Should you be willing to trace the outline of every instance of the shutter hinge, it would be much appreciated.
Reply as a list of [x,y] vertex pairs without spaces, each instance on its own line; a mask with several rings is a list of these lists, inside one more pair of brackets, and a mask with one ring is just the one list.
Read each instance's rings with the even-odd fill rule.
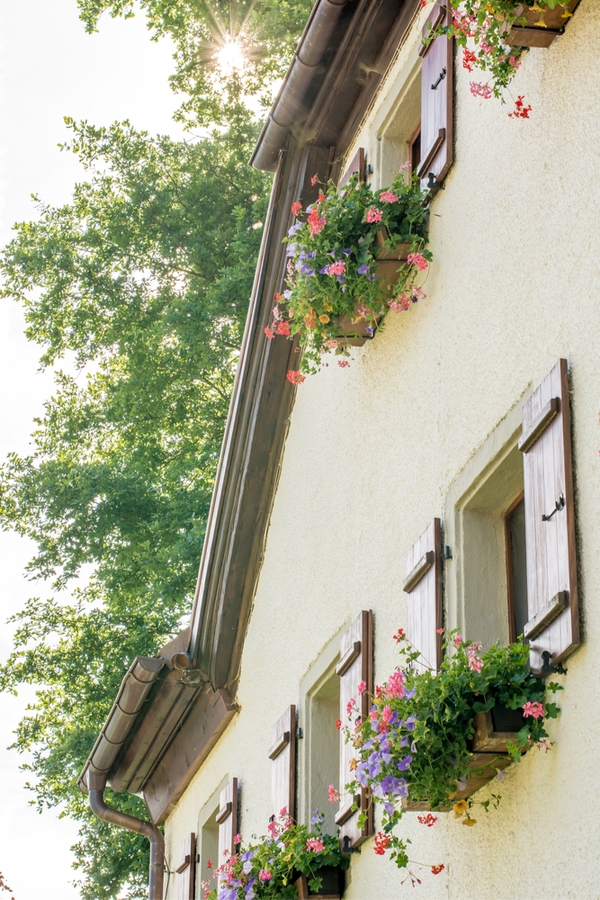
[[304,739],[303,738],[303,731],[302,727],[298,726],[297,728],[296,735],[298,740]]
[[543,665],[541,669],[541,675],[544,676],[554,673],[561,674],[566,674],[567,670],[563,667],[562,663],[559,663],[555,666],[551,664],[552,654],[547,650],[542,652]]
[[350,847],[350,835],[345,835],[343,839],[343,846],[341,851],[342,855],[348,854],[352,854],[361,853],[361,849],[358,847]]

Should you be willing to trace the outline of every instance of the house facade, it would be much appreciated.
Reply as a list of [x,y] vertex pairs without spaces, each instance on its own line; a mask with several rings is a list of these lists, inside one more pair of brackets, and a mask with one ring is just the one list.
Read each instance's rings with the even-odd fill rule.
[[[352,856],[343,896],[349,900],[396,897],[413,890],[405,872],[372,849],[380,813],[362,829],[343,786],[350,776],[347,750],[334,724],[361,680],[381,684],[399,664],[393,634],[402,627],[434,666],[439,662],[441,628],[454,629],[487,647],[529,632],[532,668],[541,676],[563,663],[560,717],[550,723],[550,752],[529,751],[501,780],[481,787],[482,798],[501,793],[500,806],[466,829],[452,814],[441,813],[434,828],[423,827],[415,810],[402,819],[423,898],[597,898],[599,815],[593,799],[597,758],[600,609],[600,449],[598,359],[600,260],[598,149],[600,98],[600,4],[581,0],[563,33],[526,53],[509,90],[533,106],[527,121],[508,116],[512,106],[472,96],[459,52],[444,36],[424,50],[422,33],[434,11],[415,0],[317,0],[290,71],[261,135],[252,163],[276,175],[207,534],[191,625],[155,660],[135,661],[80,781],[83,790],[143,792],[153,824],[164,824],[166,872],[160,895],[168,899],[203,897],[202,884],[236,832],[262,834],[283,805],[302,823],[319,807],[331,832],[339,827]],[[284,288],[291,203],[316,201],[312,176],[341,182],[354,171],[379,190],[408,162],[430,193],[429,246],[434,256],[422,288],[427,296],[404,312],[388,312],[384,326],[340,368],[333,353],[320,372],[294,387],[285,372],[297,368],[298,346],[283,337],[266,340],[275,294]],[[327,800],[331,783],[343,793],[339,803]],[[431,73],[444,74],[431,101]]]

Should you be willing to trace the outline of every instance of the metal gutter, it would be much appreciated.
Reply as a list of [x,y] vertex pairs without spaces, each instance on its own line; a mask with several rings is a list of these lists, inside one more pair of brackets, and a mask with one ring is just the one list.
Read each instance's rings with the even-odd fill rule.
[[343,10],[349,0],[317,0],[294,55],[293,60],[260,135],[257,144],[250,160],[250,165],[260,170],[274,172],[277,166],[278,157],[287,137],[301,110],[304,99],[317,69],[320,65],[332,34]]
[[105,780],[132,726],[146,699],[151,688],[165,665],[165,661],[157,658],[137,657],[124,677],[117,696],[77,782],[82,792],[88,793],[89,775],[104,776]]

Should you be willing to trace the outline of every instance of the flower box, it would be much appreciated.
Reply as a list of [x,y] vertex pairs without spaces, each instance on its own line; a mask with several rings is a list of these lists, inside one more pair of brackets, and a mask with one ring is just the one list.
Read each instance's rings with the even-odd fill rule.
[[[573,12],[579,4],[580,0],[569,0],[566,7],[557,6],[553,9],[544,7],[541,12],[536,3],[533,8],[525,4],[521,4],[519,24],[511,27],[508,36],[508,42],[511,46],[533,48],[545,48],[550,46],[556,38],[564,32],[564,28]],[[541,21],[545,25],[539,25]]]
[[[393,286],[398,282],[400,275],[399,268],[401,262],[406,262],[411,251],[411,244],[400,243],[392,251],[384,246],[387,236],[386,228],[381,228],[376,234],[375,243],[379,250],[375,267],[375,275],[379,277],[381,291],[387,293],[389,286]],[[359,306],[356,306],[355,317],[339,316],[335,318],[340,346],[360,347],[373,338],[375,329],[370,326],[367,320],[358,313]]]
[[341,867],[333,866],[324,866],[318,870],[316,874],[322,879],[321,886],[319,892],[315,893],[309,890],[307,877],[301,873],[294,882],[294,886],[298,889],[298,900],[308,900],[308,898],[319,898],[319,900],[339,900],[343,894],[344,886],[344,871]]
[[[474,773],[468,776],[465,787],[458,790],[451,800],[455,802],[468,798],[496,776],[498,771],[506,768],[514,761],[508,753],[508,742],[516,743],[518,730],[526,723],[521,709],[514,710],[498,705],[488,712],[476,714],[473,721],[475,731],[471,746],[473,757],[469,768]],[[408,801],[404,804],[407,810],[428,810],[432,807],[426,802]],[[443,807],[443,810],[448,810],[452,807]]]

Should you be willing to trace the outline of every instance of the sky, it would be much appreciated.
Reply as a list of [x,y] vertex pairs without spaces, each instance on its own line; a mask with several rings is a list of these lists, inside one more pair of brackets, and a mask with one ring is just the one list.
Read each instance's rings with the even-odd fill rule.
[[[76,0],[4,0],[0,8],[0,246],[10,240],[12,223],[36,218],[31,193],[54,205],[69,201],[73,185],[84,174],[70,154],[60,152],[56,145],[67,138],[63,115],[100,125],[128,118],[136,128],[183,137],[171,116],[178,104],[167,83],[173,69],[172,48],[168,42],[152,43],[141,17],[126,21],[102,18],[99,34],[86,35],[77,14]],[[75,877],[70,849],[77,836],[77,825],[49,810],[39,815],[29,803],[33,795],[25,789],[26,774],[18,769],[22,761],[14,750],[6,749],[13,739],[12,732],[34,693],[23,689],[17,698],[0,694],[0,867],[17,900],[74,900],[80,895],[71,883]],[[38,348],[24,340],[22,311],[15,303],[0,301],[0,461],[9,451],[26,452],[34,416],[39,415],[52,390],[52,375],[38,373]],[[8,617],[21,608],[30,596],[43,596],[43,589],[24,580],[24,568],[32,553],[32,545],[22,537],[0,533],[0,662],[5,660],[10,648],[13,626],[4,623]]]

